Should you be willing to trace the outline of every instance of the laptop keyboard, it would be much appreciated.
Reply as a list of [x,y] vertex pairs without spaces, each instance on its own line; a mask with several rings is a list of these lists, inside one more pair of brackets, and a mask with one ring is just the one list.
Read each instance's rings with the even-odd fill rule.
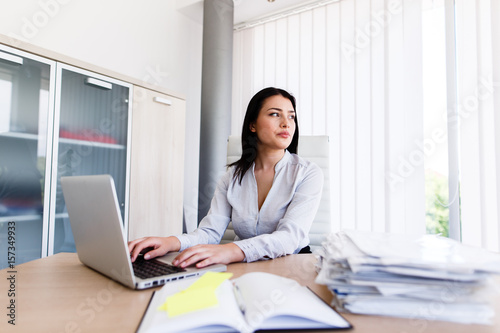
[[185,269],[171,265],[155,260],[145,260],[142,256],[138,256],[132,264],[135,275],[140,278],[144,279],[181,272],[185,272]]

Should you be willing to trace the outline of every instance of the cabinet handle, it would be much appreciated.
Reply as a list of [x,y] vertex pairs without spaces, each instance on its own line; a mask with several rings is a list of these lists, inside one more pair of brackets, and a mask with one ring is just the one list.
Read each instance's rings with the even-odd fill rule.
[[172,105],[172,101],[168,99],[160,97],[154,97],[153,99],[154,101],[162,104],[169,105],[169,106]]
[[6,53],[2,52],[0,52],[0,59],[10,62],[20,65],[23,65],[23,58],[21,57]]
[[96,86],[106,89],[111,90],[112,88],[112,84],[108,82],[103,81],[88,77],[87,79],[86,77],[85,83]]

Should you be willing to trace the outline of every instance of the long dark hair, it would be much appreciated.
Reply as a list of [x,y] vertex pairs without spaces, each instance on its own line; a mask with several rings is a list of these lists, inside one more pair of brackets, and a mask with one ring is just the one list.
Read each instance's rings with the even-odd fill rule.
[[[250,130],[250,125],[256,122],[260,111],[266,99],[276,95],[280,95],[290,100],[294,110],[296,112],[296,100],[292,95],[283,89],[273,87],[269,87],[263,89],[254,95],[250,101],[247,108],[243,124],[241,137],[242,151],[242,155],[240,159],[228,166],[236,166],[234,176],[235,179],[239,179],[240,184],[245,174],[254,162],[257,155],[257,145],[258,139],[256,133]],[[290,153],[297,153],[298,140],[299,136],[299,129],[297,117],[297,114],[295,113],[294,122],[295,120],[295,132],[291,142],[287,149]]]

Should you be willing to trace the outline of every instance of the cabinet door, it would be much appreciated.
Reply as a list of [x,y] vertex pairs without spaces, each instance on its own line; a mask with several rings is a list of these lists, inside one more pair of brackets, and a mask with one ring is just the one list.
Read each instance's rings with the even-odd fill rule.
[[182,233],[183,205],[185,114],[185,101],[177,98],[157,93],[134,85],[134,99],[132,129],[131,158],[130,198],[129,219],[129,240],[145,236],[165,236],[178,234]]
[[52,125],[54,100],[55,63],[44,59],[0,45],[0,248],[0,269],[15,265],[45,256],[47,248],[48,203],[50,186],[46,186],[50,178],[50,153]]
[[113,177],[119,202],[120,202],[123,220],[127,221],[129,156],[129,124],[130,102],[132,90],[131,85],[100,75],[65,65],[58,64],[57,72],[58,84],[56,95],[55,141],[52,179],[53,183],[54,222],[50,231],[49,253],[52,248],[54,253],[63,252],[75,252],[75,247],[60,182],[61,176],[109,174]]

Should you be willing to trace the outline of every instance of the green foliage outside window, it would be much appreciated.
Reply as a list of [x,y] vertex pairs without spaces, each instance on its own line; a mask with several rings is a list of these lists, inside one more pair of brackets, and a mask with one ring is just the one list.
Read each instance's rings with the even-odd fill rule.
[[449,220],[448,197],[448,186],[447,177],[428,170],[425,175],[426,213],[426,229],[428,234],[440,234],[445,237],[449,237]]

